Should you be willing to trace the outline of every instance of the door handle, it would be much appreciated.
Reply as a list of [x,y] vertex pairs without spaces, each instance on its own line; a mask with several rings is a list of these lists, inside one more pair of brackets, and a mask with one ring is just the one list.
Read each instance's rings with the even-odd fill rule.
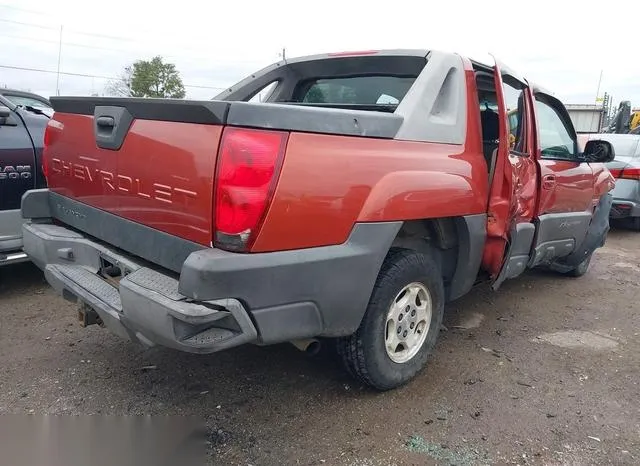
[[111,106],[96,106],[93,113],[94,119],[93,127],[96,144],[99,148],[118,151],[122,145],[131,125],[133,122],[133,118],[129,111],[125,107]]
[[556,183],[556,179],[555,175],[545,175],[543,178],[543,184],[542,182],[543,189],[552,189],[555,187]]
[[113,117],[109,116],[101,116],[96,119],[96,124],[101,127],[106,128],[111,128],[115,126],[115,120]]

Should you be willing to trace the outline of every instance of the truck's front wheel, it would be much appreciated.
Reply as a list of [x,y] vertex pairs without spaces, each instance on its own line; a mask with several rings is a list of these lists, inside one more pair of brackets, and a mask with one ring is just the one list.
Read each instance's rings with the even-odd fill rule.
[[338,348],[343,361],[350,373],[366,384],[380,390],[387,390],[400,386],[414,377],[423,367],[436,342],[444,313],[444,290],[442,278],[438,265],[429,255],[407,250],[394,250],[389,254],[382,267],[361,325],[354,334],[339,341]]

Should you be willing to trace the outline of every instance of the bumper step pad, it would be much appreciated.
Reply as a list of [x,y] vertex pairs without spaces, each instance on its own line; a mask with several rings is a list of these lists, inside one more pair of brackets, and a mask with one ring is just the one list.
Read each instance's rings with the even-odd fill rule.
[[64,265],[50,265],[46,268],[53,272],[57,272],[70,280],[84,290],[91,290],[92,295],[106,304],[115,311],[122,312],[122,305],[120,295],[117,289],[92,272],[80,266]]
[[226,299],[209,302],[194,302],[178,292],[179,281],[171,276],[152,269],[142,267],[121,278],[118,289],[85,265],[48,264],[45,268],[45,274],[50,284],[68,299],[84,303],[96,311],[107,328],[122,337],[140,342],[147,346],[158,344],[190,352],[210,353],[256,340],[256,330],[243,307],[236,299]]

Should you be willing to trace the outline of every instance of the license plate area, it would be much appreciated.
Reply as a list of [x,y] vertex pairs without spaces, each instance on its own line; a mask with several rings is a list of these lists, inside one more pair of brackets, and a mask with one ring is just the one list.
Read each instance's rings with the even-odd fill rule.
[[98,275],[117,289],[119,289],[120,280],[125,277],[133,271],[120,262],[101,253],[100,258],[100,267],[98,271]]

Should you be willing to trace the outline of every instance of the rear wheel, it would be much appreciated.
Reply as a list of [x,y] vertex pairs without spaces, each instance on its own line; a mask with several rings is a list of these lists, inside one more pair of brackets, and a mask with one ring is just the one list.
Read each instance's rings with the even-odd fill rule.
[[632,218],[631,219],[631,228],[635,231],[636,231],[640,232],[640,217],[634,217]]
[[393,250],[383,264],[366,311],[360,326],[354,334],[338,341],[338,351],[348,371],[362,382],[379,390],[393,389],[409,381],[423,368],[437,340],[444,312],[444,288],[439,266],[429,255],[406,250]]

